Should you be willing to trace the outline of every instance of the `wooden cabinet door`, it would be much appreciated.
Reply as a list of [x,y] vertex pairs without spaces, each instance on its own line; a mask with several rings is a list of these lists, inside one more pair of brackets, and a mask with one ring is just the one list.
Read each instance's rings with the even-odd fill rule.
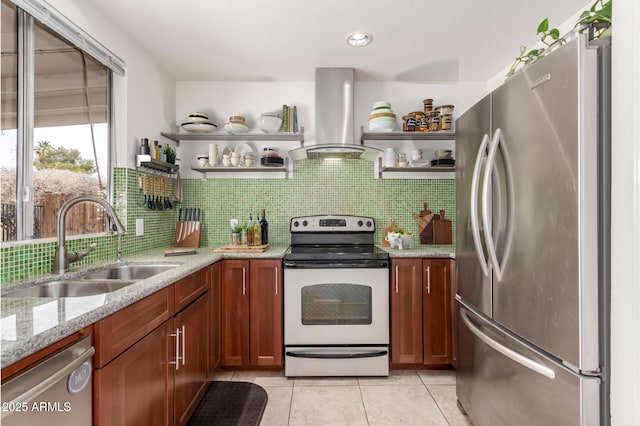
[[423,364],[423,326],[422,259],[392,259],[391,266],[391,320],[391,365],[418,364]]
[[175,294],[175,311],[178,312],[195,300],[202,294],[209,289],[209,268],[204,268],[174,283],[173,287]]
[[221,298],[222,262],[218,262],[210,267],[210,314],[211,318],[210,323],[210,361],[209,376],[213,377],[220,366],[220,357],[221,339],[220,335],[221,311]]
[[281,259],[267,259],[263,260],[250,260],[250,362],[252,366],[283,366],[283,323],[282,266]]
[[221,365],[226,366],[244,366],[249,364],[249,305],[249,260],[224,260],[221,287]]
[[173,425],[173,417],[171,409],[173,382],[173,372],[167,362],[173,355],[171,344],[174,340],[170,336],[172,329],[172,321],[168,320],[121,354],[105,367],[94,371],[94,424],[110,426],[117,425]]
[[174,425],[185,425],[206,390],[208,372],[210,344],[209,339],[209,293],[206,292],[190,305],[175,315],[173,323],[174,333],[179,334],[178,345],[174,345],[174,350],[177,349],[180,356],[176,365],[172,365],[174,376]]
[[423,305],[424,311],[424,365],[441,365],[452,364],[452,338],[450,260],[446,259],[423,259],[424,301]]

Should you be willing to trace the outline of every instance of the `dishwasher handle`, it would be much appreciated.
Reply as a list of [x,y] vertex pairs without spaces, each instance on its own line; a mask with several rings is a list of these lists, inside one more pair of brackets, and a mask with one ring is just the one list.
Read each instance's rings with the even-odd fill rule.
[[[8,403],[9,405],[30,402],[53,386],[89,359],[95,354],[95,348],[92,346],[77,357],[64,367],[35,386],[29,389]],[[1,418],[4,418],[13,413],[10,411],[3,411]]]

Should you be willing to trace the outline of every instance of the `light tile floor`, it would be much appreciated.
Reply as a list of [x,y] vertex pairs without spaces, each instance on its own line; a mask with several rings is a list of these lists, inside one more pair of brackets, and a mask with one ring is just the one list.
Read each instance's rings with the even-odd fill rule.
[[435,425],[470,426],[471,422],[457,409],[454,371],[416,370],[391,370],[389,377],[383,378],[364,377],[360,378],[286,378],[282,372],[241,371],[233,372],[221,372],[216,375],[215,380],[245,381],[255,383],[263,387],[268,393],[268,403],[260,426],[304,425],[309,426],[320,425],[324,426],[347,425]]

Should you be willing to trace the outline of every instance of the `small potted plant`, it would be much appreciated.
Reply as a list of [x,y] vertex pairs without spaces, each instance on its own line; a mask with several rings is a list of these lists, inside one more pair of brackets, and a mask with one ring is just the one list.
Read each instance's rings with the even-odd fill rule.
[[238,245],[242,244],[242,238],[243,228],[239,223],[238,219],[232,219],[230,220],[230,224],[232,235],[232,244],[234,245]]
[[163,148],[163,154],[165,154],[167,163],[174,164],[175,164],[176,156],[176,152],[171,146],[167,145]]

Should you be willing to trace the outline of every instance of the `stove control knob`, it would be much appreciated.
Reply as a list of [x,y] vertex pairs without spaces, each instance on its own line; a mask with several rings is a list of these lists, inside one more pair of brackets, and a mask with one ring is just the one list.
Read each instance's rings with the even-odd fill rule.
[[367,221],[366,225],[368,226],[366,227],[370,227],[368,228],[372,227],[372,223],[371,221]]
[[299,222],[298,221],[294,221],[293,224],[294,227],[298,227],[299,226]]
[[363,222],[364,221],[360,220],[357,222],[358,226],[361,226],[359,227],[363,226]]
[[308,223],[305,219],[302,223],[304,227],[305,225],[305,228],[308,224]]

